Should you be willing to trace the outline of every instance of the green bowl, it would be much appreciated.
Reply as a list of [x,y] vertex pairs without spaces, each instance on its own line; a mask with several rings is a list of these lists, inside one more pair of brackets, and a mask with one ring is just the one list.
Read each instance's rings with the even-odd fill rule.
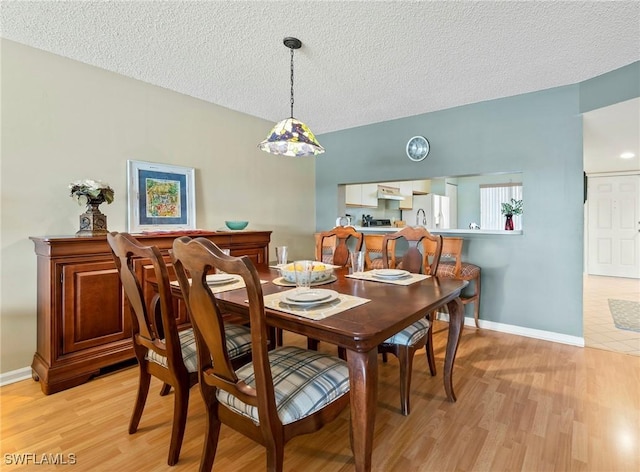
[[225,224],[229,229],[234,230],[241,230],[247,227],[248,223],[248,221],[225,221]]

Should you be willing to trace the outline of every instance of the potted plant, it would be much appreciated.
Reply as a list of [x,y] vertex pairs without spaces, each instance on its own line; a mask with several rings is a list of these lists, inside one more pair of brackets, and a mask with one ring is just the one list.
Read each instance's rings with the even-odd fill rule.
[[514,228],[512,216],[517,215],[521,215],[523,212],[523,201],[511,198],[510,202],[505,202],[501,203],[501,210],[502,214],[506,216],[505,226],[505,230],[513,230]]
[[88,179],[72,182],[69,186],[70,192],[70,196],[76,199],[79,205],[98,204],[105,202],[108,204],[112,203],[114,199],[114,191],[107,183],[100,181]]
[[80,228],[76,235],[81,236],[95,236],[107,234],[107,217],[99,211],[99,205],[105,202],[108,204],[112,203],[114,199],[114,190],[106,183],[99,181],[88,179],[72,182],[69,186],[70,192],[70,196],[75,199],[79,205],[87,205],[87,210],[84,214],[80,215]]

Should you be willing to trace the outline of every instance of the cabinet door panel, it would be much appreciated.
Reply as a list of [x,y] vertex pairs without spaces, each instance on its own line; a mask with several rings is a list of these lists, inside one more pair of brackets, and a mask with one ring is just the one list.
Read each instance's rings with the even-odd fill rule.
[[361,206],[362,202],[362,185],[358,184],[353,185],[346,185],[345,192],[345,204],[348,206]]
[[237,250],[231,249],[231,256],[241,256],[245,255],[249,257],[254,264],[263,264],[267,263],[264,256],[264,248],[243,248]]
[[63,333],[62,350],[65,354],[92,347],[100,346],[106,343],[120,340],[131,337],[131,327],[129,319],[123,315],[120,308],[122,304],[122,292],[120,288],[119,277],[113,261],[105,261],[71,264],[67,264],[62,267],[62,299],[61,332]]
[[373,207],[378,207],[378,200],[377,196],[378,190],[378,185],[374,183],[375,184],[362,184],[362,198],[361,200],[362,206]]

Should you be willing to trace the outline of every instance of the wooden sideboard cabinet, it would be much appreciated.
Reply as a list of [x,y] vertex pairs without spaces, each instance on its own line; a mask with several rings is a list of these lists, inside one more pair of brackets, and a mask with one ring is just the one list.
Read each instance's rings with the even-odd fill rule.
[[[37,349],[32,364],[33,378],[40,382],[44,394],[51,394],[84,383],[105,368],[134,358],[131,339],[131,326],[129,309],[109,247],[105,237],[45,237],[30,237],[34,243],[37,260]],[[205,237],[222,248],[230,248],[233,256],[246,255],[258,264],[268,263],[271,231],[239,231],[235,232],[203,232],[185,233],[193,237]],[[158,246],[169,262],[168,252],[175,238],[184,233],[134,235],[144,244]],[[148,261],[141,260],[133,262],[143,279],[154,271]],[[176,302],[176,312],[179,324],[184,325],[189,323],[185,308]],[[147,303],[154,296],[153,288],[147,287]]]

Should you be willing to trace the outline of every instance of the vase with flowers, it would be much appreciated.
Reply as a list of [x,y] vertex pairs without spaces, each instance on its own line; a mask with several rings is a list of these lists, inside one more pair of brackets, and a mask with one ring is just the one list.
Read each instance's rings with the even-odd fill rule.
[[523,212],[523,201],[511,198],[510,202],[505,202],[501,203],[501,210],[502,214],[506,216],[505,225],[505,230],[514,230],[513,215],[521,215]]
[[107,217],[99,209],[99,205],[105,202],[110,205],[114,199],[114,191],[107,183],[97,180],[87,179],[73,182],[69,186],[71,197],[76,199],[79,205],[86,205],[87,211],[80,216],[80,228],[76,235],[79,236],[90,236],[103,235],[107,233]]

